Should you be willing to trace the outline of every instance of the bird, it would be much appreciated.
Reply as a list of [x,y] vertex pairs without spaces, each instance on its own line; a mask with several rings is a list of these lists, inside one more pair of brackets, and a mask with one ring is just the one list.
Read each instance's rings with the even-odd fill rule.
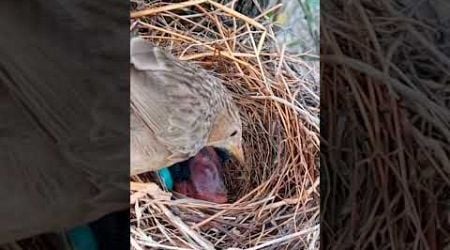
[[152,45],[144,39],[138,36],[130,39],[130,166],[130,175],[135,175],[147,172],[159,170],[187,160],[195,156],[205,147],[212,147],[225,152],[240,162],[245,162],[242,146],[242,123],[237,106],[233,101],[230,93],[226,88],[222,81],[204,69],[182,61],[158,47]]
[[[104,217],[120,211],[127,211],[119,216],[128,220],[127,226],[116,229],[124,236],[129,250],[129,98],[129,75],[127,66],[129,59],[129,38],[125,35],[129,27],[126,18],[128,5],[126,1],[109,5],[111,13],[122,13],[123,19],[114,14],[99,15],[103,7],[85,0],[67,1],[64,7],[57,1],[37,1],[31,2],[0,2],[0,29],[8,36],[0,36],[0,203],[0,246],[32,237],[40,238],[43,234],[74,235],[71,230],[80,226],[89,226]],[[96,228],[92,233],[81,229],[84,238],[89,238],[93,233],[99,246],[105,237],[97,237]],[[50,247],[34,247],[34,239],[30,240],[31,246],[25,249],[61,249]],[[22,18],[7,9],[28,14]],[[98,25],[106,23],[109,27],[107,31]],[[29,35],[29,39],[22,38]]]
[[186,161],[169,168],[170,173],[174,180],[174,190],[177,192],[193,198],[218,203],[225,203],[228,201],[226,188],[223,179],[223,167],[225,159],[218,154],[217,150],[211,147],[205,147],[195,156]]

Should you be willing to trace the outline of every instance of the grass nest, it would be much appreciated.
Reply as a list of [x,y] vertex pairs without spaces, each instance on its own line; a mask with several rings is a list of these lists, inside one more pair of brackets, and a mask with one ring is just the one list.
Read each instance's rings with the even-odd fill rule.
[[448,249],[450,242],[449,206],[450,182],[449,176],[450,135],[449,88],[450,78],[449,71],[450,61],[448,37],[450,33],[448,27],[450,20],[444,10],[448,10],[448,2],[442,1],[357,1],[344,5],[342,1],[328,1],[321,6],[321,67],[322,86],[328,86],[321,91],[323,101],[321,108],[322,124],[328,125],[322,129],[321,137],[329,139],[322,149],[321,165],[322,205],[322,241],[327,242],[326,249]]
[[286,48],[277,44],[273,24],[267,16],[281,6],[273,6],[252,19],[234,10],[233,1],[225,5],[210,0],[195,0],[170,4],[133,0],[130,29],[154,44],[167,50],[182,60],[198,64],[223,80],[240,109],[243,122],[243,135],[246,164],[240,166],[232,164],[225,169],[226,183],[233,202],[226,204],[215,204],[193,199],[176,197],[160,188],[157,179],[150,174],[133,177],[131,184],[131,244],[133,249],[244,249],[298,249],[318,247],[319,231],[319,178],[318,165],[319,143],[319,89],[317,64],[307,60],[309,54],[295,55],[286,52]]

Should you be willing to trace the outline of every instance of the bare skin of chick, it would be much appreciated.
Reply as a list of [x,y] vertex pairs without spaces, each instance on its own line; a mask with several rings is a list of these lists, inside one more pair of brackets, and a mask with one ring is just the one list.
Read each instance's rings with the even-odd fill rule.
[[213,147],[204,147],[198,154],[187,161],[180,164],[171,170],[175,182],[174,189],[177,192],[193,198],[218,203],[225,203],[228,201],[227,194],[223,179],[223,162]]

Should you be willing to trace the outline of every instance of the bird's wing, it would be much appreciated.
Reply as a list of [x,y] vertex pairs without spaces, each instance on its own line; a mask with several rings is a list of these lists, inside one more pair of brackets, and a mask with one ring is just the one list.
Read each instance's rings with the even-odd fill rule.
[[158,170],[163,166],[167,166],[172,165],[168,158],[170,153],[158,140],[155,135],[138,115],[132,110],[130,112],[130,127],[131,131],[130,136],[130,160],[131,164],[130,169],[130,175],[136,175],[145,172]]
[[[140,117],[147,128],[157,137],[157,142],[151,146],[156,147],[163,147],[167,149],[169,162],[174,163],[185,160],[194,155],[205,145],[211,126],[213,117],[217,109],[218,99],[222,93],[215,82],[211,82],[212,78],[204,71],[183,64],[161,50],[152,46],[141,39],[131,41],[131,86],[131,110]],[[156,166],[160,168],[165,166]]]
[[[129,208],[129,165],[128,132],[128,89],[122,87],[128,85],[128,72],[117,70],[126,67],[128,54],[123,51],[123,32],[128,26],[117,19],[115,15],[98,15],[98,11],[102,11],[103,5],[89,1],[67,1],[63,8],[57,1],[21,2],[17,1],[11,2],[0,1],[0,29],[4,35],[0,36],[0,220],[0,244],[30,237],[39,234],[61,231],[96,220],[111,212]],[[94,37],[88,35],[98,24],[87,24],[85,20],[95,20],[101,23],[107,23],[112,32],[100,32]],[[127,2],[111,5],[111,13],[118,13],[127,7]],[[31,8],[35,10],[23,16],[16,14],[13,9],[20,13],[27,12]],[[84,3],[89,3],[89,9]]]

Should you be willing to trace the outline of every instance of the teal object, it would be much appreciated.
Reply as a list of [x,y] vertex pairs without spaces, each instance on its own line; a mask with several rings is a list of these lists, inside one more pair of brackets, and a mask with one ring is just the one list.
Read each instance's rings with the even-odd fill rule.
[[168,190],[171,191],[173,190],[174,184],[173,179],[170,172],[168,168],[164,168],[158,171],[158,175],[159,175],[163,183]]
[[98,250],[98,247],[96,239],[94,234],[92,230],[89,226],[85,225],[81,226],[79,226],[69,231],[67,234],[68,237],[73,250]]

